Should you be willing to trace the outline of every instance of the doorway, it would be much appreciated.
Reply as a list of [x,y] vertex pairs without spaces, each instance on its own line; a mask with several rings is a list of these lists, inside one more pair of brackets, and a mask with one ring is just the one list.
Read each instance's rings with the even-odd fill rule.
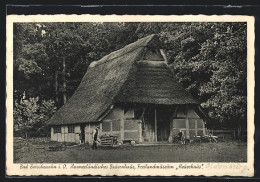
[[161,108],[157,108],[157,141],[168,141],[170,133],[170,127],[171,119],[170,119],[172,114],[172,110],[166,107],[159,107]]
[[155,140],[155,112],[154,108],[149,108],[147,107],[144,112],[143,120],[142,125],[143,125],[142,128],[142,133],[143,131],[142,135],[144,139],[144,142],[154,142]]
[[153,107],[147,107],[145,110],[142,125],[143,123],[143,133],[142,133],[144,140],[144,142],[158,142],[167,141],[169,140],[171,124],[171,119],[173,111],[173,109],[169,107],[160,105],[161,106]]

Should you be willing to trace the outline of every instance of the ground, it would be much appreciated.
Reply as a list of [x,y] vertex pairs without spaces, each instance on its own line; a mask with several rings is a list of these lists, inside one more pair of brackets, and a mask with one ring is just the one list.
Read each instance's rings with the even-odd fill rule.
[[236,141],[229,141],[214,143],[195,143],[183,145],[178,144],[172,145],[146,146],[122,146],[111,148],[104,148],[100,147],[96,150],[92,150],[91,146],[81,145],[63,147],[62,150],[54,151],[48,151],[50,145],[59,145],[54,142],[50,142],[49,139],[31,139],[27,140],[14,138],[14,163],[130,163],[153,162],[246,162],[247,158],[247,149],[246,142]]

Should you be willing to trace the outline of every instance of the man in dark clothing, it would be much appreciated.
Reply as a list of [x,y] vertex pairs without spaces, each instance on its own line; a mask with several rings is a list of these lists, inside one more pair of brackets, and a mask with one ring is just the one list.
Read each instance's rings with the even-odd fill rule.
[[178,138],[181,142],[182,134],[183,134],[181,130],[180,130],[178,134],[177,133],[178,136]]
[[99,128],[100,127],[96,127],[96,128],[93,132],[93,142],[92,149],[97,149],[98,136]]
[[178,134],[178,137],[181,142],[181,144],[185,144],[185,135],[181,129]]

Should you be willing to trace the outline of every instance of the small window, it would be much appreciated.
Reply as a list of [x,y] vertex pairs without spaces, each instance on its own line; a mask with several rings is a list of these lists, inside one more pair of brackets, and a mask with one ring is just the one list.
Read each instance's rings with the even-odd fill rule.
[[61,133],[61,126],[55,126],[54,129],[54,133]]
[[73,125],[69,125],[68,128],[68,133],[74,133],[74,126]]

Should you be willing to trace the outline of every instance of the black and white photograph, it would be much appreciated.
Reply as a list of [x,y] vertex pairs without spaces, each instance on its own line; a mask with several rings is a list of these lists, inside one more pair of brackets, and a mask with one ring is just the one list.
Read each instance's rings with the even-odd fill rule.
[[39,174],[69,174],[130,175],[134,174],[147,175],[234,175],[253,176],[254,90],[254,35],[253,18],[248,16],[183,16],[119,16],[77,15],[79,20],[69,16],[62,17],[36,15],[38,16],[12,16],[8,19],[7,52],[7,87],[10,91],[7,95],[7,150],[11,151],[7,159],[7,173],[30,175]]

